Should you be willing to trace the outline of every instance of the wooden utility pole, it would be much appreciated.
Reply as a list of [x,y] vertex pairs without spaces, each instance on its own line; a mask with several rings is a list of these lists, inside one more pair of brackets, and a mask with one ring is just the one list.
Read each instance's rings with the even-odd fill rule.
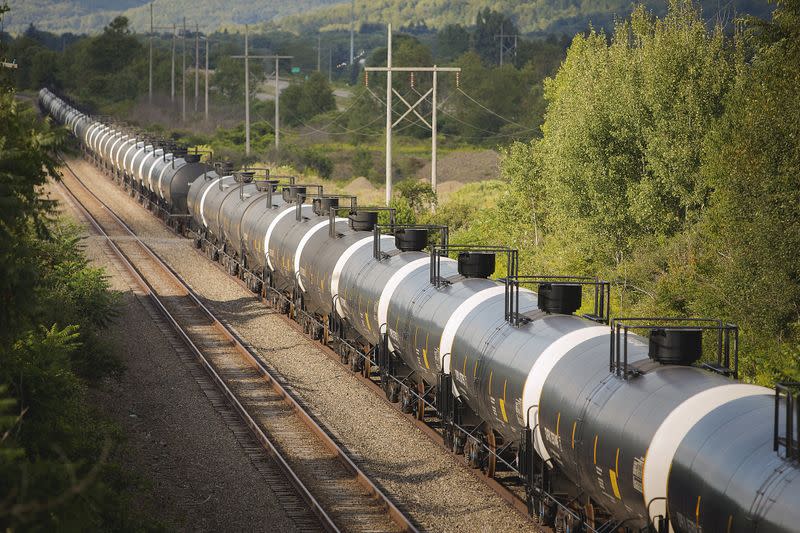
[[349,61],[348,65],[352,67],[354,60],[354,30],[355,8],[355,0],[351,0],[350,26],[350,40]]
[[[438,124],[437,119],[438,97],[438,72],[461,72],[461,67],[439,67],[435,65],[431,67],[397,67],[392,65],[392,47],[391,24],[388,31],[387,54],[387,67],[366,67],[366,72],[385,72],[387,76],[386,108],[386,206],[391,202],[392,194],[392,128],[398,124],[412,113],[432,131],[431,145],[432,151],[431,168],[431,187],[436,193],[437,183],[437,144]],[[433,77],[432,88],[423,94],[412,104],[392,87],[392,72],[431,72]],[[392,99],[393,95],[398,97],[407,109],[398,119],[393,121],[392,110]],[[432,109],[430,122],[418,112],[417,107],[429,97],[431,96],[431,105]]]
[[148,100],[150,105],[152,106],[153,92],[153,41],[154,35],[153,4],[151,1],[150,6],[150,25],[149,48],[149,83]]
[[194,110],[196,114],[199,106],[199,24],[196,23],[195,40],[195,93]]
[[248,41],[248,24],[245,27],[245,54],[242,56],[230,56],[234,58],[244,59],[245,63],[245,119],[246,155],[250,155],[250,120],[249,105],[250,101],[249,80],[249,59],[275,59],[275,117],[274,121],[275,143],[276,150],[279,150],[280,127],[279,126],[279,101],[280,97],[279,80],[279,63],[280,59],[292,59],[294,56],[268,55],[250,55]]
[[174,23],[172,27],[173,31],[172,49],[171,64],[171,101],[174,105],[175,97],[175,58],[176,46],[177,32],[177,28]]
[[175,61],[174,57],[175,51],[175,25],[169,26],[154,26],[153,1],[150,4],[150,28],[149,51],[149,87],[148,96],[149,104],[152,105],[153,97],[153,43],[155,36],[155,31],[173,29],[172,63],[171,94],[172,99],[174,102],[174,71]]
[[183,19],[182,50],[182,122],[186,123],[186,19],[184,16]]
[[206,35],[205,42],[205,88],[205,109],[204,118],[207,123],[209,119],[209,40]]

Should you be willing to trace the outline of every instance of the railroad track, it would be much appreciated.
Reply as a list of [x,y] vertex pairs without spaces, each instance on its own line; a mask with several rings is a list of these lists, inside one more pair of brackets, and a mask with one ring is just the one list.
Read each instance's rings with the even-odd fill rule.
[[62,181],[62,188],[97,234],[101,236],[118,264],[148,296],[165,321],[178,335],[186,348],[206,371],[214,384],[268,454],[272,457],[293,490],[306,505],[299,506],[297,498],[279,486],[276,491],[281,504],[301,530],[352,531],[416,531],[415,525],[358,467],[334,440],[284,387],[252,351],[242,343],[234,332],[214,316],[189,287],[105,204],[84,183],[64,161],[67,172]]

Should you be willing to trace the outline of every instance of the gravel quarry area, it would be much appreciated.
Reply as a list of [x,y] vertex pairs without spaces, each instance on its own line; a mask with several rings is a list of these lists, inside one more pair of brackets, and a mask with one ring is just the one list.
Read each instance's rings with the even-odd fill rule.
[[[305,337],[287,324],[286,319],[266,307],[252,294],[236,283],[217,266],[193,248],[189,240],[179,238],[88,162],[74,160],[69,162],[77,174],[158,254],[164,259],[223,320],[227,321],[284,380],[324,426],[330,429],[366,473],[388,493],[423,529],[433,531],[537,531],[536,526],[514,510],[489,488],[446,452],[420,432],[411,422],[387,405],[346,370],[322,351],[317,343]],[[192,408],[203,402],[210,411],[209,400],[187,394],[185,388],[174,384],[155,382],[143,385],[155,397],[174,388],[176,393],[173,401]],[[209,412],[195,424],[210,433],[225,430],[211,429],[204,419],[215,417]],[[220,458],[231,452],[222,448],[239,447],[235,441],[217,447]],[[203,501],[207,492],[194,494],[196,500]],[[229,522],[222,529],[239,529]],[[183,467],[172,465],[177,471]],[[242,478],[242,486],[249,482]]]

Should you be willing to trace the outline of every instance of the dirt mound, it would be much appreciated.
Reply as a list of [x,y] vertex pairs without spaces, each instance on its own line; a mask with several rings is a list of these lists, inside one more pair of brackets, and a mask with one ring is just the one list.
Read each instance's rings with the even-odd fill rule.
[[370,192],[374,192],[376,188],[367,178],[363,177],[358,177],[353,180],[344,187],[344,191],[348,194],[356,195]]
[[[437,168],[438,182],[442,184],[447,181],[457,181],[463,183],[467,183],[499,178],[499,154],[493,150],[482,150],[478,151],[456,151],[443,156],[439,157]],[[415,175],[421,179],[430,180],[431,166],[429,161]]]

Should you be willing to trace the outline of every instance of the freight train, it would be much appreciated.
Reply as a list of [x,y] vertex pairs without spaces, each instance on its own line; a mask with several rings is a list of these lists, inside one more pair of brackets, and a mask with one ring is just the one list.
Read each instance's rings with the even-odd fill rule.
[[[775,390],[738,382],[737,327],[715,319],[609,318],[610,284],[596,279],[519,275],[517,251],[503,247],[455,246],[448,241],[447,227],[398,225],[389,209],[359,206],[355,198],[325,194],[321,186],[269,175],[267,169],[236,170],[200,161],[200,154],[96,120],[45,89],[38,94],[41,108],[76,135],[87,156],[197,245],[276,307],[302,324],[305,331],[334,349],[351,368],[380,382],[388,398],[419,418],[434,419],[446,445],[488,476],[519,480],[521,492],[534,519],[559,531],[800,532],[800,419],[795,384],[778,386]],[[490,279],[498,264],[504,265],[497,279]]]

